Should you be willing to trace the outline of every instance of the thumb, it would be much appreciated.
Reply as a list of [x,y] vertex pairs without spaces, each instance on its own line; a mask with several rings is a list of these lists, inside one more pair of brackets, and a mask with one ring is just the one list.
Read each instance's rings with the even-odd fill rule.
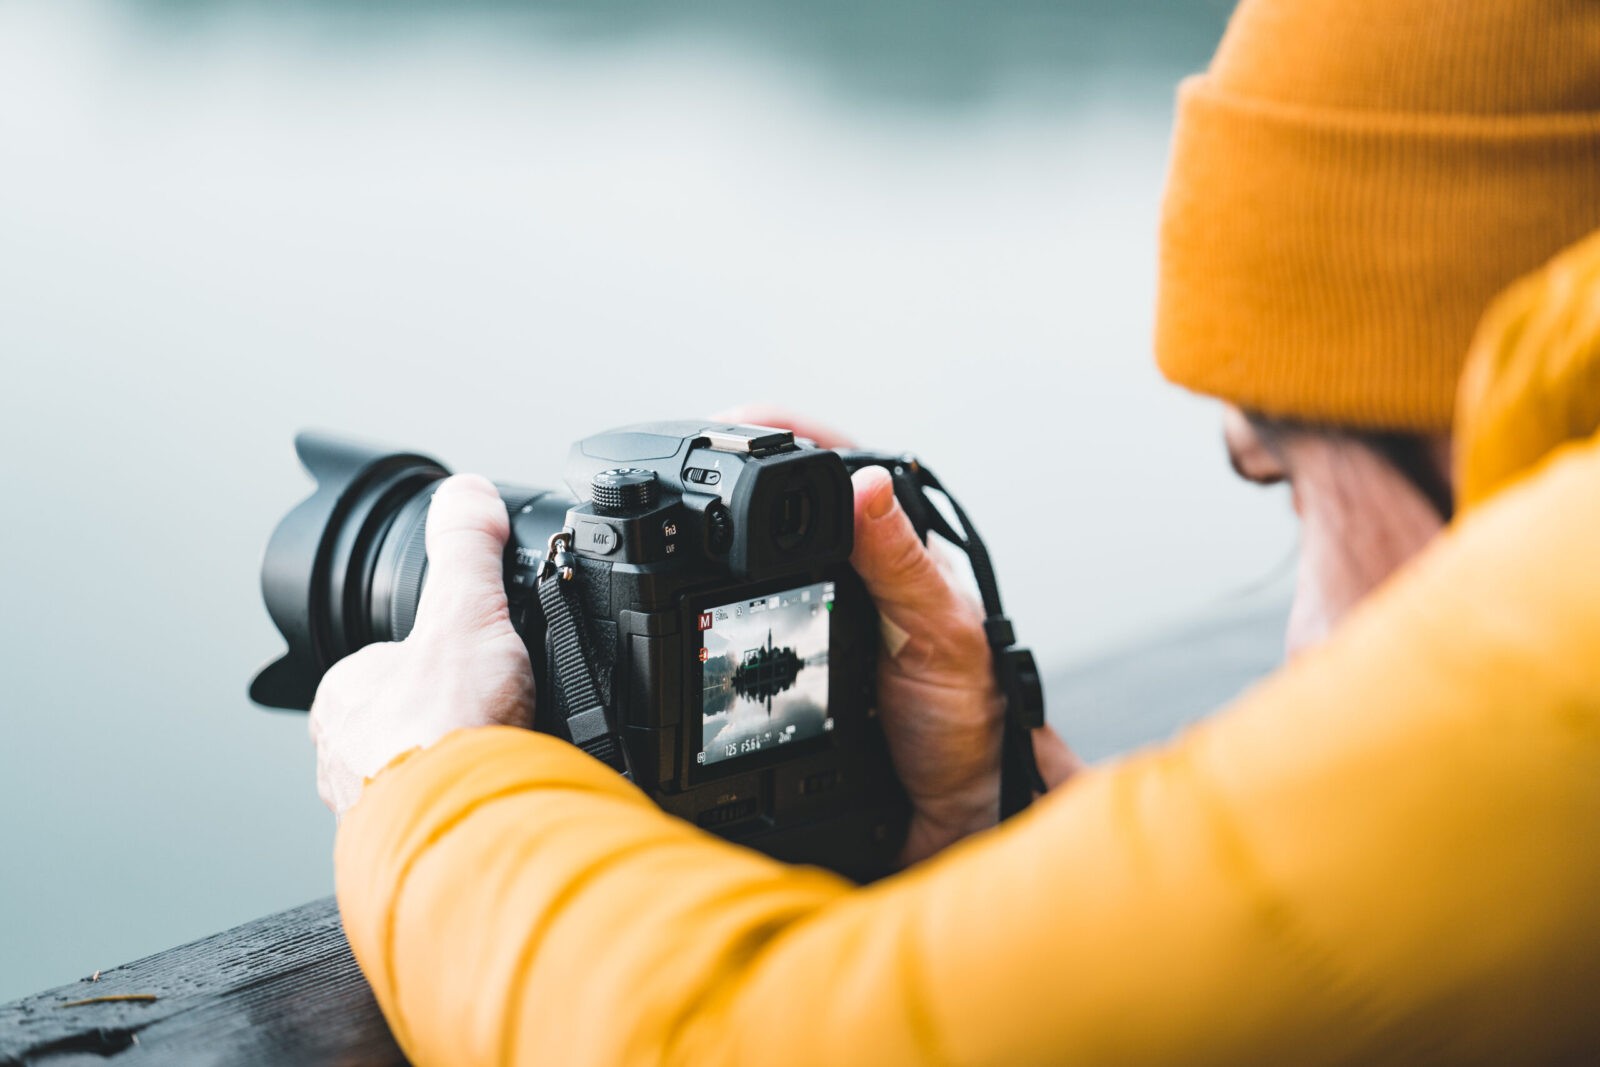
[[426,520],[427,575],[417,613],[416,630],[452,635],[479,629],[510,618],[503,581],[502,553],[509,535],[509,521],[505,506],[493,484],[480,475],[462,474],[447,478],[436,487]]
[[904,666],[966,673],[973,670],[987,670],[986,650],[980,623],[972,605],[954,589],[895,498],[892,476],[880,467],[866,467],[854,474],[855,504],[855,546],[851,561],[878,607],[883,622],[885,649]]

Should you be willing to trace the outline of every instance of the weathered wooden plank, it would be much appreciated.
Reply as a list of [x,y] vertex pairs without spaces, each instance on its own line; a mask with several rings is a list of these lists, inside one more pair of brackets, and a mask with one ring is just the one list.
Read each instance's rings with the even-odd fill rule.
[[[330,897],[102,973],[97,982],[88,979],[0,1006],[0,1066],[63,1067],[115,1060],[117,1065],[162,1064],[228,1065],[245,1063],[384,1065],[405,1063],[350,952]],[[154,994],[154,1001],[119,1001],[63,1006],[86,998]]]

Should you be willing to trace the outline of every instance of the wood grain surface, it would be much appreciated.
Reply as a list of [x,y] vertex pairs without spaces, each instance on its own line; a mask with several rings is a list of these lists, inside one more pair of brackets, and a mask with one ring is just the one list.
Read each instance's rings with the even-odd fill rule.
[[81,1064],[197,1064],[391,1065],[405,1063],[348,948],[332,898],[327,898],[101,973],[95,982],[91,978],[0,1006],[0,1067],[74,1067]]

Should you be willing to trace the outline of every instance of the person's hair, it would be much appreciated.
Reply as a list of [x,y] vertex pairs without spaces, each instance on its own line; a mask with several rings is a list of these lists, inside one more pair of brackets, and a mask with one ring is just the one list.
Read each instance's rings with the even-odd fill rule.
[[1433,440],[1428,435],[1409,432],[1364,430],[1272,417],[1259,412],[1247,411],[1245,417],[1264,445],[1281,459],[1285,442],[1294,436],[1310,436],[1356,443],[1374,452],[1398,472],[1429,501],[1442,520],[1449,522],[1455,508],[1454,492],[1448,471],[1442,468]]

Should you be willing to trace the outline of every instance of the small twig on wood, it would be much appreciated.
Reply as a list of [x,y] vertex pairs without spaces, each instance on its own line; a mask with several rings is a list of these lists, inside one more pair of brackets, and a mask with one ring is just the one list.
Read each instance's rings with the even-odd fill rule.
[[67,1002],[57,1005],[60,1008],[76,1007],[109,1002],[154,1002],[159,998],[154,994],[123,994],[121,995],[111,995],[89,998]]

